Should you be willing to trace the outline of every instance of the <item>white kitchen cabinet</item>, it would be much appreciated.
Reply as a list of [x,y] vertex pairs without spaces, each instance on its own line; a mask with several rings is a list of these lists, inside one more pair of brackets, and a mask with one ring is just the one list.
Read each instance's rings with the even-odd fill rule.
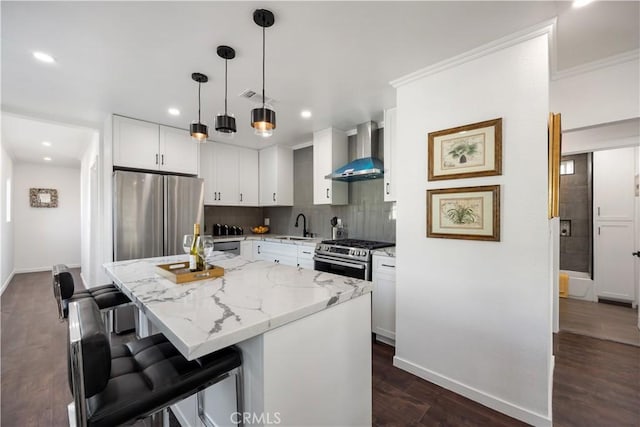
[[254,260],[253,253],[254,242],[250,240],[244,240],[240,242],[240,256],[252,261]]
[[246,148],[238,148],[239,180],[239,204],[243,206],[259,206],[259,156],[258,151]]
[[313,259],[315,248],[314,246],[298,245],[297,248],[297,266],[299,267],[314,270],[314,263]]
[[188,174],[198,174],[198,144],[193,141],[188,131],[171,127],[160,125],[159,130],[159,141],[160,165],[159,169],[164,171]]
[[217,203],[216,179],[215,172],[215,148],[213,143],[201,144],[200,151],[200,170],[199,175],[204,181],[204,205],[213,205]]
[[394,345],[395,341],[396,297],[395,275],[396,258],[374,254],[372,258],[372,280],[373,284],[372,299],[372,332],[376,335],[378,340]]
[[113,115],[113,162],[115,166],[198,175],[198,145],[191,141],[188,131],[139,120]]
[[332,180],[324,177],[331,173],[336,169],[344,165],[348,162],[348,142],[346,133],[337,129],[329,128],[320,131],[314,132],[313,139],[313,172],[314,204],[318,204],[343,205],[348,204],[348,183]]
[[214,163],[215,187],[214,204],[227,206],[239,204],[239,184],[238,179],[239,175],[238,162],[238,148],[226,144],[214,143]]
[[202,145],[200,156],[200,175],[205,181],[205,205],[237,206],[259,206],[258,191],[259,186],[258,175],[258,152],[252,149],[236,147],[221,143],[212,142]]
[[260,260],[292,266],[297,266],[297,249],[296,245],[282,243],[262,241],[255,242],[254,259]]
[[159,168],[160,159],[159,156],[159,124],[132,119],[120,116],[113,116],[113,162],[114,166],[130,167],[131,168],[155,170]]
[[278,146],[273,146],[262,150],[259,154],[260,198],[260,206],[293,206],[293,152],[291,148]]
[[384,202],[395,201],[397,199],[395,187],[394,174],[397,170],[396,162],[397,126],[397,111],[396,107],[391,109],[385,110],[384,115],[383,141],[384,151]]
[[634,189],[635,169],[635,147],[615,149],[593,152],[593,191],[594,221],[633,221],[634,215],[635,193]]

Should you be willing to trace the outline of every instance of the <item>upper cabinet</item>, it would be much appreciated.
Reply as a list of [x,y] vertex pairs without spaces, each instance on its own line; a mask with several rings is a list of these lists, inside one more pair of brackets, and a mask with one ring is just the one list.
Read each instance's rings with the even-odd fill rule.
[[260,206],[293,206],[293,152],[291,148],[278,146],[274,146],[261,150],[259,154],[260,198]]
[[160,170],[188,174],[198,174],[198,144],[192,140],[188,131],[171,127],[160,125]]
[[240,206],[258,206],[258,190],[259,186],[258,177],[258,151],[215,142],[203,144],[201,148],[200,175],[205,181],[205,205]]
[[196,175],[198,171],[198,145],[191,141],[188,131],[119,116],[113,116],[113,166],[129,167],[139,169],[155,170]]
[[397,197],[396,194],[394,178],[394,172],[397,173],[396,160],[397,120],[396,122],[397,112],[397,108],[393,108],[384,111],[384,130],[383,128],[384,141],[384,201],[396,201]]
[[348,185],[346,182],[334,181],[325,177],[336,169],[344,165],[348,162],[348,142],[346,133],[337,129],[329,128],[314,133],[313,138],[313,174],[314,204],[344,205],[348,203]]
[[257,150],[245,148],[238,148],[239,180],[239,204],[247,206],[259,206],[259,155]]

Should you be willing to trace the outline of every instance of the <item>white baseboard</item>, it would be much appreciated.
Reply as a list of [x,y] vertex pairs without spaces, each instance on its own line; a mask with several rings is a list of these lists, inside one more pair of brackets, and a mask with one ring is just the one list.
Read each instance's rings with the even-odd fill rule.
[[376,341],[381,342],[388,345],[395,347],[395,340],[384,336],[379,334],[376,334]]
[[531,411],[492,395],[486,393],[457,381],[424,368],[395,355],[393,359],[394,366],[409,372],[428,381],[445,388],[495,410],[535,426],[552,427],[552,422],[550,418]]
[[2,288],[0,290],[0,295],[2,295],[5,290],[6,289],[13,278],[15,274],[15,270],[11,272],[6,281],[2,284]]
[[[52,266],[47,266],[45,267],[25,268],[17,269],[15,270],[15,274],[31,273],[36,272],[52,271]],[[80,268],[81,264],[67,264],[65,265],[69,268]]]

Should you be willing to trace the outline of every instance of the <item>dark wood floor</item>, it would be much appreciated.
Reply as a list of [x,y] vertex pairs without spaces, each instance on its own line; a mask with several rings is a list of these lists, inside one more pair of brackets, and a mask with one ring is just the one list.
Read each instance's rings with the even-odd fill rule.
[[[67,381],[66,354],[66,324],[58,322],[50,282],[50,272],[17,275],[2,296],[1,307],[1,426],[67,426],[66,406],[71,400]],[[554,410],[554,426],[629,426],[640,427],[640,348],[562,332],[557,336],[553,402]],[[373,418],[375,426],[515,426],[524,424],[392,366],[393,348],[382,344],[373,344]],[[76,283],[81,283],[76,270]]]

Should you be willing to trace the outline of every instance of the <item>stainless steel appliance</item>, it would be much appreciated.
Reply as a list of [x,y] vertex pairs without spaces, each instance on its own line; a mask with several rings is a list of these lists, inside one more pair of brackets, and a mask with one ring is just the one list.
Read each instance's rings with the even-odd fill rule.
[[[193,233],[193,223],[203,223],[204,213],[204,181],[199,178],[117,170],[113,174],[113,243],[115,261],[173,255],[184,253],[182,245],[183,235]],[[118,333],[133,328],[133,312],[117,311],[114,328]]]
[[328,272],[350,277],[367,280],[371,280],[371,270],[372,250],[396,245],[393,243],[372,241],[353,239],[341,239],[339,240],[326,240],[316,245],[314,260],[314,269],[320,271]]

